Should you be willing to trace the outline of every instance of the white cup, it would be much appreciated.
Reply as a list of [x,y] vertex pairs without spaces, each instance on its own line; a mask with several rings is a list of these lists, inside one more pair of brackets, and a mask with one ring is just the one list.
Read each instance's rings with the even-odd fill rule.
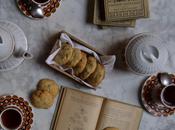
[[169,85],[163,88],[160,94],[161,103],[165,106],[172,109],[175,108],[175,84],[170,84],[172,85]]
[[[3,109],[0,114],[0,128],[1,126],[0,130],[18,130],[22,125],[23,120],[21,111],[19,109],[15,107],[8,107],[4,109]],[[16,124],[14,123],[16,120]]]
[[36,3],[34,4],[41,6],[46,5],[52,0],[31,0],[31,2]]

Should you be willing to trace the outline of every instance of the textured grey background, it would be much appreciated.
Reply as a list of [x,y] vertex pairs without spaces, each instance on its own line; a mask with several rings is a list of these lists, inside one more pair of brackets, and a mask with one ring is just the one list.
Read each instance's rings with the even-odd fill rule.
[[[126,70],[123,66],[121,55],[123,52],[121,51],[124,45],[124,41],[135,34],[143,32],[150,32],[158,35],[163,38],[170,55],[165,70],[170,72],[174,72],[175,66],[175,46],[175,7],[174,9],[175,1],[173,0],[153,0],[149,1],[151,14],[149,19],[138,20],[135,28],[116,28],[101,30],[95,26],[87,23],[87,10],[88,0],[63,0],[60,9],[48,19],[36,21],[28,18],[21,14],[16,5],[15,0],[0,0],[0,20],[8,20],[15,23],[21,27],[25,33],[27,37],[30,50],[34,55],[33,59],[29,61],[25,61],[20,67],[12,71],[0,73],[0,94],[11,93],[15,93],[24,97],[27,99],[30,93],[35,87],[39,79],[44,78],[51,78],[55,80],[60,84],[65,86],[80,87],[81,90],[125,102],[132,104],[139,105],[138,90],[146,77],[136,75]],[[83,88],[75,82],[56,72],[44,64],[44,61],[53,45],[56,39],[56,34],[63,29],[82,39],[106,54],[116,54],[118,58],[117,63],[113,71],[109,75],[108,73],[104,82],[103,81],[102,89],[95,91]],[[175,130],[175,116],[165,117],[154,117],[145,112],[144,113],[139,130]],[[48,110],[42,110],[34,109],[35,115],[35,119],[33,127],[33,130],[47,130],[49,129],[54,107]]]

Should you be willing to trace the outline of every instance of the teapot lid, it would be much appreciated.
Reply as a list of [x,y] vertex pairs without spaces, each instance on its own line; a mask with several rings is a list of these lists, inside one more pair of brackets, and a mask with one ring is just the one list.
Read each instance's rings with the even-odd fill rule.
[[0,62],[4,61],[5,60],[10,57],[13,52],[14,48],[14,41],[12,36],[8,30],[0,26]]
[[166,48],[163,43],[163,41],[156,36],[146,33],[145,34],[141,34],[137,35],[129,41],[128,45],[126,49],[125,54],[126,61],[130,69],[139,74],[142,74],[147,75],[155,73],[162,70],[163,69],[166,62],[167,62],[168,56],[168,52]]

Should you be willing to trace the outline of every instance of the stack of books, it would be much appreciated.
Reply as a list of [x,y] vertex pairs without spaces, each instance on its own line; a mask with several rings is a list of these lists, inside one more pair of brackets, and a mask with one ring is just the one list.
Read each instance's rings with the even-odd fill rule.
[[142,18],[148,18],[149,16],[149,11],[148,0],[94,0],[94,6],[93,17],[93,24],[102,26],[103,27],[108,26],[127,27],[135,27],[136,23],[136,20]]

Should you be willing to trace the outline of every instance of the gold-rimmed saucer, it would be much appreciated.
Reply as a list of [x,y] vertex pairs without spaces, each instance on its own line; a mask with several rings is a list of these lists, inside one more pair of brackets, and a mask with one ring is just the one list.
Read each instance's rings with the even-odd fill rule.
[[[158,79],[157,75],[153,75],[149,77],[145,82],[141,90],[141,98],[142,104],[149,113],[155,116],[168,116],[174,114],[175,110],[175,109],[169,108],[168,108],[162,104],[161,106],[160,102],[156,102],[153,98],[152,93],[155,89],[160,92],[163,88],[163,87],[160,83]],[[172,83],[175,83],[175,75],[173,74],[171,74]]]
[[[42,8],[44,13],[44,17],[42,18],[50,17],[51,15],[51,14],[55,13],[57,8],[60,6],[60,1],[62,0],[51,0],[47,5],[40,7]],[[26,16],[33,19],[37,19],[39,18],[34,18],[30,13],[29,8],[26,3],[22,0],[17,0],[17,4],[21,12]]]

